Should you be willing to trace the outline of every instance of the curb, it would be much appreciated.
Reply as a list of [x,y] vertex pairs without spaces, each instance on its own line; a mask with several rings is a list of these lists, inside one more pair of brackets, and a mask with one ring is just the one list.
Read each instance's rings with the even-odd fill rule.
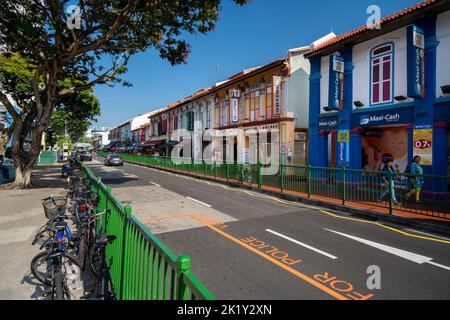
[[416,219],[411,219],[393,215],[384,215],[372,210],[366,210],[323,201],[314,199],[301,197],[270,190],[260,189],[256,187],[243,185],[233,182],[222,181],[211,178],[188,173],[183,173],[160,167],[124,160],[126,162],[143,167],[152,168],[158,170],[192,177],[197,179],[209,181],[237,188],[249,190],[277,197],[285,200],[302,203],[310,205],[319,206],[337,211],[332,213],[341,214],[342,212],[349,213],[352,217],[362,218],[367,220],[391,223],[406,227],[418,229],[418,230],[431,232],[445,236],[450,236],[450,222],[443,222],[439,223],[430,221],[423,221]]

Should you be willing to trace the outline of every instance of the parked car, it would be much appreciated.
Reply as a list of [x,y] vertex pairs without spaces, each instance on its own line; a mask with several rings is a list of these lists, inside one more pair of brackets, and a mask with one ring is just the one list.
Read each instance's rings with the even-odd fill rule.
[[87,151],[76,151],[75,153],[74,151],[73,157],[81,161],[92,161],[92,156],[91,152]]
[[116,154],[111,154],[107,156],[104,163],[106,167],[107,166],[123,166],[123,160],[120,155]]
[[80,153],[81,157],[81,161],[91,161],[93,160],[92,153],[88,151],[84,151]]

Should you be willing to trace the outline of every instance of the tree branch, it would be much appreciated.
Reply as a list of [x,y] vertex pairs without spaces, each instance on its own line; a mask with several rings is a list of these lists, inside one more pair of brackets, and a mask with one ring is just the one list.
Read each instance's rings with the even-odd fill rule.
[[[123,53],[120,58],[115,61],[113,66],[104,73],[100,75],[94,80],[82,86],[76,86],[69,88],[65,88],[59,91],[56,96],[59,99],[64,97],[93,87],[94,85],[106,82],[114,79],[121,67],[126,66],[130,57],[124,55],[127,53]],[[121,61],[123,58],[124,60],[121,64]]]
[[8,112],[12,117],[14,121],[21,121],[20,115],[17,113],[14,107],[10,101],[9,100],[6,94],[4,94],[1,90],[0,93],[0,101],[6,108]]

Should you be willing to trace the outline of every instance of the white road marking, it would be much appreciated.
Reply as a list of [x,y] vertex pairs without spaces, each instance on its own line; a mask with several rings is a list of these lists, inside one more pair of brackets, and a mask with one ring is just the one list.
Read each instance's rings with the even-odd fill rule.
[[450,271],[450,267],[445,266],[434,262],[432,261],[431,261],[426,262],[431,265],[439,267],[444,269]]
[[266,231],[273,234],[292,242],[306,248],[316,252],[325,256],[332,259],[338,259],[337,257],[318,249],[306,244],[279,233],[271,230],[270,229],[266,229]]
[[203,205],[208,207],[211,208],[212,206],[210,205],[195,199],[190,197],[185,197],[188,199]]
[[400,257],[418,264],[422,264],[427,263],[450,271],[450,267],[449,267],[432,262],[433,258],[428,257],[417,254],[407,251],[382,244],[354,236],[328,229],[324,229],[331,232],[342,236],[362,243],[375,248],[383,251]]
[[162,186],[156,183],[151,181],[150,183],[155,186],[157,187],[161,187]]

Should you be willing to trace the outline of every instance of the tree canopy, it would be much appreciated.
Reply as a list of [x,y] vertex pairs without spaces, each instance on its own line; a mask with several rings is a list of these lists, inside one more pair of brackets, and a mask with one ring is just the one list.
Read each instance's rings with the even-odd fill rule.
[[[131,56],[151,48],[158,51],[161,57],[173,64],[186,63],[190,47],[184,38],[187,33],[205,33],[214,30],[220,14],[221,0],[80,0],[76,1],[68,0],[0,0],[0,48],[9,54],[18,55],[23,58],[21,70],[13,74],[9,71],[0,76],[0,102],[4,104],[13,118],[13,131],[12,154],[16,170],[16,187],[27,187],[31,185],[31,171],[39,154],[42,135],[51,122],[53,113],[58,104],[69,96],[91,89],[94,85],[101,84],[113,85],[117,84],[131,85],[120,77],[126,72],[127,64]],[[8,98],[9,93],[22,111],[18,112]],[[23,148],[27,136],[31,136],[31,148]],[[27,84],[22,81],[22,77],[31,77],[31,82]],[[238,4],[244,4],[248,0],[232,0]]]

